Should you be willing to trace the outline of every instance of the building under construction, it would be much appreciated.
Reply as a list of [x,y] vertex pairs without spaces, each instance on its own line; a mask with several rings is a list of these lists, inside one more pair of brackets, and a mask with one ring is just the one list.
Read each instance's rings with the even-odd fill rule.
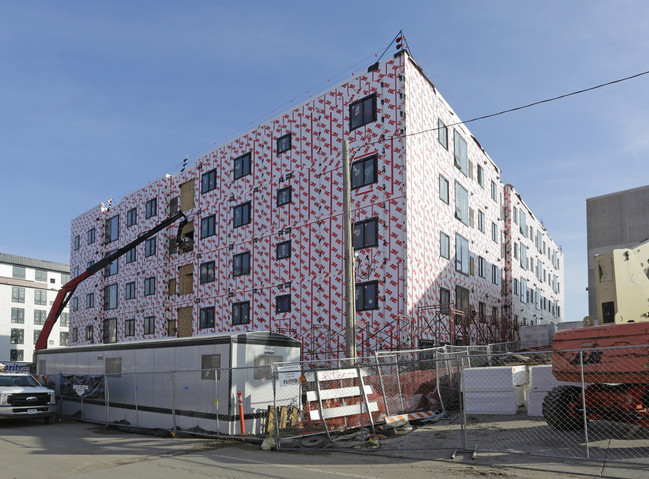
[[399,53],[280,114],[198,158],[177,174],[164,176],[112,204],[96,206],[72,221],[70,270],[76,274],[181,208],[189,219],[179,244],[172,226],[121,257],[97,277],[80,285],[71,301],[71,345],[267,330],[282,333],[302,341],[304,359],[321,359],[345,355],[345,315],[344,311],[342,141],[350,141],[358,355],[367,355],[376,350],[412,348],[425,344],[482,344],[515,339],[518,326],[562,321],[563,304],[563,253],[514,188],[501,182],[500,171],[406,50]]

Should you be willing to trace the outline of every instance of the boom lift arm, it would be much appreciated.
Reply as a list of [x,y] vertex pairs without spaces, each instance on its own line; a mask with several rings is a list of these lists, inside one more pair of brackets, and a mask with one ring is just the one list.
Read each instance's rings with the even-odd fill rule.
[[179,245],[183,227],[187,224],[188,220],[182,211],[178,211],[151,229],[141,235],[137,238],[106,257],[88,267],[85,271],[69,281],[59,290],[42,329],[35,346],[35,350],[38,351],[47,348],[48,339],[52,329],[59,317],[61,313],[68,303],[79,284],[99,271],[120,257],[133,248],[156,234],[182,217],[183,219],[179,226],[176,240]]

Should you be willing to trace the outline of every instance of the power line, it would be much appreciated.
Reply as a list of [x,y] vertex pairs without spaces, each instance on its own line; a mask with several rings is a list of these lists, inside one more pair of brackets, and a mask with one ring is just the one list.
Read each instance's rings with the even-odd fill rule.
[[[444,126],[443,128],[465,124],[494,117],[546,103],[558,100],[587,92],[608,86],[649,74],[649,70],[636,74],[583,89],[575,91],[554,97],[542,100],[490,114],[485,115],[473,118],[465,121],[461,121]],[[362,147],[385,142],[389,140],[408,137],[439,130],[440,126],[416,132],[393,136],[385,139],[367,143],[354,147],[354,151]]]

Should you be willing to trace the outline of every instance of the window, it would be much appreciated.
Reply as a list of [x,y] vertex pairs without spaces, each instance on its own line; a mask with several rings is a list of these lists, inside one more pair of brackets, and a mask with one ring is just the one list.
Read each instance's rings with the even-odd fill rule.
[[199,329],[213,328],[215,323],[215,309],[212,305],[212,307],[201,308],[199,312]]
[[485,233],[485,214],[482,210],[478,210],[478,229],[483,233]]
[[69,332],[61,331],[59,337],[59,345],[62,346],[68,346],[69,344]]
[[34,310],[34,324],[37,325],[41,325],[45,324],[47,313],[45,310]]
[[[117,318],[109,318],[104,320],[103,325],[103,343],[117,343]],[[106,361],[108,362],[108,358]]]
[[370,185],[378,181],[377,158],[377,154],[369,157],[352,162],[351,173],[351,188],[354,189]]
[[47,305],[47,291],[45,290],[40,290],[36,289],[35,291],[34,289],[34,304],[37,305]]
[[438,140],[441,145],[446,149],[448,149],[448,131],[446,126],[442,120],[438,118]]
[[241,178],[250,174],[251,172],[251,153],[247,153],[234,159],[234,180]]
[[72,300],[72,309],[73,311],[77,311],[78,309],[78,299],[77,297],[73,297]]
[[116,309],[118,305],[118,284],[112,284],[104,288],[104,310]]
[[277,197],[277,206],[280,206],[291,203],[292,189],[291,185],[278,190]]
[[350,126],[350,131],[377,120],[377,101],[376,94],[373,94],[350,104],[349,108]]
[[468,167],[467,148],[467,144],[463,137],[459,134],[457,130],[454,130],[454,150],[455,166],[466,176],[468,176]]
[[211,261],[209,262],[205,262],[200,265],[200,283],[206,283],[215,281],[215,261]]
[[466,225],[469,225],[469,220],[468,193],[466,189],[461,185],[457,182],[455,182],[455,214],[456,218]]
[[24,344],[24,330],[22,329],[11,329],[10,344]]
[[155,293],[155,277],[144,278],[144,296],[154,295]]
[[213,169],[201,175],[201,193],[205,193],[214,190],[216,187],[216,169]]
[[105,243],[107,244],[119,239],[119,216],[117,215],[111,218],[106,220],[105,225]]
[[[104,276],[106,277],[114,275],[118,273],[118,263],[119,259],[117,258],[114,260],[108,265],[104,268]],[[107,253],[106,256],[107,257],[114,253],[117,250],[114,250]]]
[[445,314],[449,314],[450,310],[450,292],[449,290],[444,288],[440,288],[440,313]]
[[154,237],[146,240],[145,241],[145,257],[155,256],[156,252],[156,237]]
[[33,343],[36,344],[39,336],[41,332],[41,330],[33,330]]
[[528,298],[527,281],[526,279],[521,279],[520,282],[520,288],[521,302],[523,303],[527,303]]
[[491,232],[492,240],[493,241],[497,243],[498,241],[498,226],[494,223],[492,222]]
[[468,240],[460,235],[456,233],[456,270],[463,274],[468,275],[470,271],[469,248]]
[[520,265],[522,269],[527,270],[527,249],[525,245],[521,244],[520,247]]
[[24,324],[24,318],[25,312],[24,308],[11,308],[11,322],[13,323],[20,324]]
[[155,316],[148,316],[144,317],[144,329],[143,334],[146,335],[150,335],[155,333]]
[[136,261],[136,251],[137,251],[135,247],[133,247],[125,253],[125,262],[128,264]]
[[491,183],[491,196],[492,200],[496,201],[497,203],[498,199],[498,192],[496,183],[492,180]]
[[207,380],[211,380],[220,379],[221,355],[219,354],[210,354],[206,355],[201,355],[201,379]]
[[10,360],[13,361],[23,361],[24,359],[24,351],[19,349],[11,349],[10,352]]
[[26,275],[26,269],[25,267],[17,266],[13,266],[12,271],[12,277],[14,278],[21,279],[25,279]]
[[482,278],[485,278],[486,271],[485,273],[486,263],[485,258],[481,257],[478,257],[478,276]]
[[289,133],[282,136],[277,139],[277,154],[280,154],[291,149],[292,145],[292,142],[291,133]]
[[215,234],[215,215],[212,215],[201,219],[201,238],[205,238],[211,236]]
[[378,218],[371,218],[371,219],[360,221],[353,224],[353,238],[352,240],[354,249],[360,249],[378,246]]
[[35,269],[35,280],[41,282],[47,282],[47,271],[37,269],[36,271]]
[[443,232],[440,232],[440,256],[447,259],[450,259],[450,237]]
[[93,308],[94,308],[94,293],[87,293],[86,296],[86,309]]
[[514,278],[513,281],[513,293],[514,295],[518,295],[519,293],[519,283],[518,279]]
[[[232,314],[232,321],[233,325],[250,324],[250,302],[248,301],[241,302],[233,303]],[[288,310],[286,311],[290,311],[290,295],[288,295]],[[276,312],[280,312],[279,310]]]
[[233,276],[237,276],[246,275],[250,273],[250,252],[243,252],[233,256]]
[[74,238],[74,249],[75,251],[79,250],[80,246],[80,236],[78,235],[77,234]]
[[73,269],[73,274],[75,278],[78,276],[79,276],[79,267],[77,266],[76,265]]
[[496,265],[492,265],[492,283],[494,284],[498,284],[499,280],[499,270],[497,266]]
[[12,302],[23,303],[25,302],[25,288],[23,287],[13,286],[12,289]]
[[372,281],[370,282],[355,284],[355,289],[356,311],[374,310],[378,309],[378,281]]
[[271,354],[265,353],[263,354],[259,354],[255,356],[254,361],[254,373],[253,378],[256,380],[263,380],[272,378],[273,374],[272,369],[272,363],[280,363],[284,361],[284,357],[280,355]]
[[78,342],[78,328],[76,327],[74,327],[72,331],[72,342],[74,343]]
[[61,273],[61,283],[64,284],[65,284],[70,281],[70,274],[68,273]]
[[282,313],[291,311],[291,294],[283,295],[276,296],[276,313]]
[[133,318],[131,319],[127,319],[125,320],[124,329],[124,336],[126,337],[130,337],[135,336],[135,319]]
[[236,228],[250,223],[250,216],[251,202],[246,202],[233,208],[233,227]]
[[482,167],[483,166],[477,165],[477,181],[479,185],[483,188],[484,188],[484,171]]
[[127,227],[129,227],[137,224],[137,207],[136,207],[127,211]]
[[148,200],[145,205],[145,219],[147,219],[151,217],[157,216],[157,198],[153,198],[149,200]]
[[94,329],[92,325],[88,325],[85,329],[86,333],[85,339],[90,342],[94,342]]
[[125,298],[126,300],[130,300],[135,298],[136,290],[135,284],[136,285],[135,281],[132,282],[130,282],[126,283],[125,288]]
[[449,183],[447,179],[443,176],[441,174],[439,177],[439,196],[441,200],[447,204],[449,204]]
[[281,242],[276,245],[276,259],[278,260],[290,257],[291,255],[291,240],[286,240],[288,241]]

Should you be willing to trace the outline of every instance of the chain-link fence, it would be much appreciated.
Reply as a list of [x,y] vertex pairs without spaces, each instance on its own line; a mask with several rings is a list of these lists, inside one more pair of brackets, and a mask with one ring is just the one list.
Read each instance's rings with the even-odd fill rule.
[[[244,436],[272,440],[276,448],[357,446],[362,448],[438,450],[448,449],[493,452],[649,464],[649,346],[536,352],[491,353],[486,347],[447,347],[377,354],[369,359],[274,363],[266,367],[89,376],[61,375],[59,395],[60,415],[94,422],[211,436]],[[417,429],[414,440],[399,433],[413,426]]]

